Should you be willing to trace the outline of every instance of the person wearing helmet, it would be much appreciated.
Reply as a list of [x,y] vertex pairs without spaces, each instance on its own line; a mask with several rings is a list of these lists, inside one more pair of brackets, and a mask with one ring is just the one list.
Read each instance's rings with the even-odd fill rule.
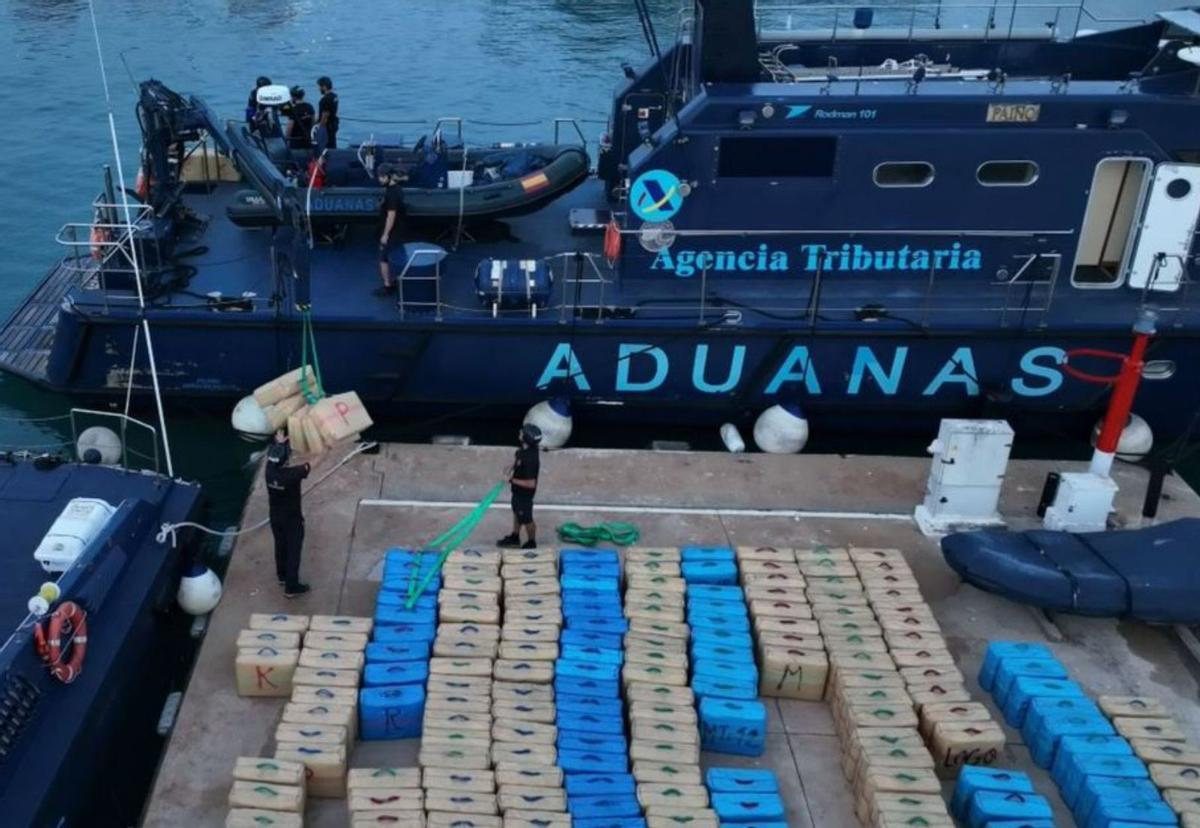
[[290,147],[294,149],[311,149],[313,145],[312,135],[315,122],[315,111],[312,105],[306,102],[304,89],[298,85],[291,87],[291,102],[287,108],[286,113],[290,119],[287,135]]
[[389,163],[382,163],[377,168],[376,173],[379,184],[384,187],[384,191],[380,211],[379,263],[382,286],[375,291],[376,295],[385,296],[396,293],[397,288],[391,272],[391,256],[402,235],[401,228],[405,207],[403,187],[403,176],[399,168]]
[[288,599],[308,592],[311,588],[298,580],[305,527],[301,504],[301,483],[309,474],[311,466],[307,463],[298,466],[288,465],[290,446],[286,433],[281,429],[276,432],[273,444],[268,451],[265,478],[268,495],[269,521],[274,540],[276,575]]
[[247,124],[254,125],[256,122],[259,110],[257,99],[257,93],[259,89],[265,86],[271,85],[271,81],[269,77],[265,76],[259,76],[256,81],[255,86],[250,92],[245,112],[245,119]]
[[[536,549],[536,524],[533,518],[533,503],[536,492],[540,465],[539,450],[542,434],[538,425],[524,424],[518,434],[519,446],[515,454],[514,463],[505,472],[512,488],[513,531],[498,541],[497,545],[503,547],[529,549]],[[527,539],[523,546],[520,541],[520,531],[525,529]]]

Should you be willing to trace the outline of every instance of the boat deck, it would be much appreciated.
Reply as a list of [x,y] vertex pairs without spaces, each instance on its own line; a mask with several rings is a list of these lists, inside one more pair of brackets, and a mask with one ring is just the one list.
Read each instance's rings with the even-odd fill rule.
[[[919,535],[909,517],[923,494],[930,461],[920,458],[743,455],[566,449],[544,455],[538,509],[543,544],[551,542],[555,525],[567,521],[633,520],[641,527],[644,546],[666,546],[696,543],[898,547],[904,551],[977,699],[993,704],[974,682],[988,639],[1052,640],[1055,652],[1090,693],[1137,693],[1161,697],[1193,736],[1200,736],[1197,678],[1190,658],[1171,630],[1131,622],[1059,616],[1053,620],[961,583],[942,561],[936,542]],[[315,589],[303,599],[285,601],[273,579],[270,534],[261,530],[238,540],[225,582],[225,597],[213,616],[143,823],[150,828],[222,824],[235,756],[269,754],[283,700],[238,698],[233,684],[234,639],[252,611],[372,614],[385,548],[423,543],[454,522],[492,485],[512,455],[508,448],[385,445],[378,455],[355,457],[306,498],[307,538],[302,574]],[[787,824],[796,828],[850,828],[858,824],[837,758],[840,749],[827,704],[770,699],[767,751],[759,760],[704,753],[706,765],[758,765],[776,770],[788,805]],[[1014,529],[1034,526],[1036,500],[1046,471],[1076,464],[1015,460],[1010,466],[1000,509]],[[415,765],[417,740],[358,743],[350,765]],[[1073,825],[1048,776],[1033,767],[1019,733],[1006,727],[1009,744],[1003,764],[1032,771],[1039,790],[1055,804],[1059,826]],[[1138,515],[1146,481],[1143,471],[1121,465],[1113,471],[1120,486],[1119,517]],[[1161,519],[1200,515],[1200,498],[1178,479],[1169,479]],[[348,824],[345,800],[310,800],[306,825],[331,828]],[[496,504],[471,540],[485,545],[509,530],[507,504]],[[265,516],[265,493],[260,476],[244,508],[244,524]]]
[[59,310],[67,294],[81,283],[79,271],[64,262],[59,262],[30,295],[18,306],[0,329],[0,369],[34,380],[45,379],[49,357],[56,330]]

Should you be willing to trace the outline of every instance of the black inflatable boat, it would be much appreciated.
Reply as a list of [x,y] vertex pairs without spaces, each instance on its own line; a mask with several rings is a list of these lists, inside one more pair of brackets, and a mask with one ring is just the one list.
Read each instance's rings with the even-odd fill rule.
[[[465,221],[500,218],[530,212],[570,191],[588,176],[589,160],[583,147],[574,145],[526,145],[479,148],[447,147],[439,141],[422,139],[412,147],[363,146],[329,151],[324,158],[323,183],[308,193],[310,151],[286,149],[281,140],[273,144],[242,129],[240,137],[247,152],[238,152],[239,162],[254,154],[268,176],[272,172],[297,183],[314,225],[377,223],[383,189],[368,171],[385,162],[400,167],[409,177],[404,189],[407,216],[411,219],[456,222],[461,215]],[[240,192],[227,210],[230,220],[243,227],[268,226],[276,221],[275,213],[260,187]],[[272,171],[261,164],[263,158],[269,159]]]
[[1155,623],[1200,623],[1200,518],[1186,518],[1145,529],[1077,534],[1042,530],[1018,533],[994,530],[974,531],[949,535],[940,542],[947,562],[968,583],[1019,602],[1049,610],[1095,616],[1128,617]]

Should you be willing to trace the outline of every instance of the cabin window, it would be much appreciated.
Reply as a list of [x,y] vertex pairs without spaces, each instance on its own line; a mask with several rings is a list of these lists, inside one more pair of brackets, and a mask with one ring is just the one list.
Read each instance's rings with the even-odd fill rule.
[[1136,234],[1135,227],[1152,173],[1152,163],[1146,158],[1107,158],[1097,164],[1089,193],[1072,275],[1072,285],[1084,288],[1115,288],[1123,283]]
[[906,162],[885,162],[876,166],[873,173],[874,181],[877,186],[884,187],[923,187],[929,185],[934,177],[934,167],[930,163],[918,161],[908,161]]
[[986,186],[1027,186],[1033,184],[1038,177],[1039,169],[1037,164],[1031,161],[990,161],[981,164],[977,170],[977,179],[980,184]]
[[725,178],[812,178],[833,177],[837,140],[833,137],[787,137],[739,136],[721,138],[719,146],[718,176]]

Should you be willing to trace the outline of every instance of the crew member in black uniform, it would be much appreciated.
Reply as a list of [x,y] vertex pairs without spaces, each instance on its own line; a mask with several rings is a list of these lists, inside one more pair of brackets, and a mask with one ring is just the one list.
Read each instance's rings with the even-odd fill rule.
[[286,433],[282,430],[276,432],[275,441],[268,452],[268,461],[265,475],[269,506],[269,520],[274,539],[276,572],[279,582],[284,588],[285,597],[290,598],[307,593],[311,587],[299,581],[299,573],[304,532],[304,522],[301,503],[301,483],[309,474],[311,466],[307,463],[298,466],[288,465],[290,446]]
[[374,291],[376,295],[385,296],[396,292],[397,288],[391,272],[391,255],[400,242],[405,208],[403,186],[404,177],[399,169],[390,163],[381,163],[377,169],[377,177],[380,184],[385,188],[380,210],[379,264],[382,286]]
[[315,122],[315,112],[313,106],[304,100],[305,93],[302,87],[294,85],[291,89],[291,102],[285,112],[290,119],[288,131],[289,146],[294,149],[310,149],[313,145],[312,135]]
[[[520,547],[524,549],[536,549],[536,524],[533,518],[533,505],[537,487],[540,466],[539,447],[543,434],[538,426],[531,424],[524,424],[518,435],[519,447],[516,452],[513,465],[505,471],[512,488],[513,532],[496,542],[502,547]],[[520,529],[525,528],[527,540],[522,546],[520,541]]]
[[332,80],[327,76],[322,76],[317,81],[320,97],[318,105],[318,125],[325,128],[325,143],[323,149],[335,149],[337,145],[337,134],[340,121],[338,115],[339,102],[337,94],[333,90]]
[[255,86],[252,90],[249,95],[245,112],[245,119],[247,124],[254,125],[257,119],[259,109],[257,99],[257,94],[258,90],[265,86],[271,85],[271,81],[269,77],[265,76],[258,76]]

